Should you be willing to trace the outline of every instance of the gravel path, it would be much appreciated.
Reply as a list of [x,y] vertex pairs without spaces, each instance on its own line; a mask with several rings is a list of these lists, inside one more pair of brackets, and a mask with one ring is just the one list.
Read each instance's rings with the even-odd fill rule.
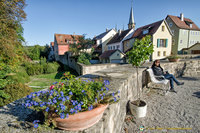
[[176,89],[177,93],[170,92],[165,96],[159,95],[158,92],[160,90],[152,89],[147,93],[143,93],[143,98],[147,103],[147,115],[145,118],[141,118],[137,119],[130,115],[130,113],[128,112],[123,126],[122,133],[134,133],[139,131],[139,127],[143,125],[144,129],[143,132],[150,133],[155,133],[153,132],[160,133],[180,133],[178,132],[183,133],[189,132],[194,133],[200,133],[200,77],[194,78],[183,77],[177,79],[186,83],[182,86],[176,86],[175,91]]

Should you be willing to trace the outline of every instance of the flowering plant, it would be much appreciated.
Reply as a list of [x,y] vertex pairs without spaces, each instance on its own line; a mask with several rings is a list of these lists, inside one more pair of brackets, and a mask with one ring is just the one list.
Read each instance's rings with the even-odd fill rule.
[[[28,107],[36,110],[37,111],[42,111],[45,117],[45,125],[49,126],[52,125],[55,127],[54,119],[55,117],[59,117],[62,119],[70,117],[68,116],[74,114],[75,114],[79,112],[83,112],[89,110],[89,111],[96,107],[100,104],[109,104],[114,103],[118,101],[120,97],[115,95],[119,94],[119,91],[114,93],[109,92],[108,84],[109,86],[110,82],[107,80],[91,80],[93,79],[85,80],[78,78],[80,79],[75,79],[75,76],[74,76],[69,73],[66,74],[65,73],[61,80],[64,78],[64,82],[60,82],[58,83],[56,82],[47,90],[32,93],[26,97],[29,99],[24,103],[25,107]],[[39,127],[37,122],[33,123],[36,124],[34,127]]]

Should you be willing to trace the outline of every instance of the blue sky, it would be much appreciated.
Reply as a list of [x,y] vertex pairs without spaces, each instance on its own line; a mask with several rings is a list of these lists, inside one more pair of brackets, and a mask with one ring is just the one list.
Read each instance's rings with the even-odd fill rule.
[[[106,28],[113,29],[117,25],[118,29],[127,28],[129,17],[131,5],[131,0],[27,0],[27,7],[24,9],[27,14],[27,20],[23,22],[24,32],[24,36],[26,40],[26,45],[36,45],[34,44],[44,45],[48,44],[52,41],[54,41],[54,33],[67,34],[74,34],[72,33],[83,35],[81,34],[86,34],[86,38],[92,38],[100,33],[105,32]],[[172,15],[179,16],[181,12],[184,13],[184,16],[191,19],[200,27],[200,15],[199,17],[200,9],[199,7],[200,1],[198,0],[139,0],[134,0],[133,3],[134,19],[135,17],[136,28],[165,18],[168,14]]]

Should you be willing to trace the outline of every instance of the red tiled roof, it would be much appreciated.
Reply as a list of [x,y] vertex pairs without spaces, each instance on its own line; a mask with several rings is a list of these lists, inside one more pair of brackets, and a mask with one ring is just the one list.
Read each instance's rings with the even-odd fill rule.
[[[167,17],[171,18],[172,21],[180,28],[185,29],[196,30],[200,30],[198,26],[190,19],[188,18],[184,18],[184,21],[181,21],[180,17],[176,16],[168,15]],[[187,22],[190,23],[192,23],[192,27],[190,29],[190,27],[187,23]]]
[[99,58],[109,58],[113,53],[117,51],[117,49],[115,50],[110,50],[106,51],[99,56]]
[[[74,42],[70,42],[73,41],[74,39],[78,41],[79,38],[84,36],[80,35],[76,35],[62,34],[55,34],[55,38],[56,40],[58,45],[65,45],[73,43]],[[67,40],[69,40],[68,44],[67,41]]]
[[[140,39],[146,36],[147,35],[153,35],[157,30],[160,26],[163,21],[163,20],[159,21],[158,21],[154,23],[141,27],[136,30],[131,38],[136,38]],[[143,34],[143,30],[145,30],[148,29],[149,31],[147,34]]]

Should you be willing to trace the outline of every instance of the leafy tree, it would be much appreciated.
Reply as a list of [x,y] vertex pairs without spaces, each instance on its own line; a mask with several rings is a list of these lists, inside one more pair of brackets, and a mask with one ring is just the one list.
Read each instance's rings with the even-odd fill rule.
[[142,63],[149,59],[153,52],[153,45],[151,39],[151,35],[150,37],[149,35],[145,37],[140,40],[138,39],[137,38],[133,44],[133,46],[132,50],[127,53],[128,57],[128,60],[131,65],[132,63],[132,66],[136,67],[137,73],[137,95],[140,102],[140,92],[138,86],[138,67],[142,65]]
[[8,84],[8,80],[6,80],[6,76],[10,73],[16,70],[17,67],[23,60],[24,55],[22,43],[24,40],[23,36],[22,38],[23,33],[23,29],[20,23],[26,19],[26,14],[24,11],[25,4],[25,0],[0,0],[0,49],[0,74],[1,72],[0,81],[0,88],[2,88]]

